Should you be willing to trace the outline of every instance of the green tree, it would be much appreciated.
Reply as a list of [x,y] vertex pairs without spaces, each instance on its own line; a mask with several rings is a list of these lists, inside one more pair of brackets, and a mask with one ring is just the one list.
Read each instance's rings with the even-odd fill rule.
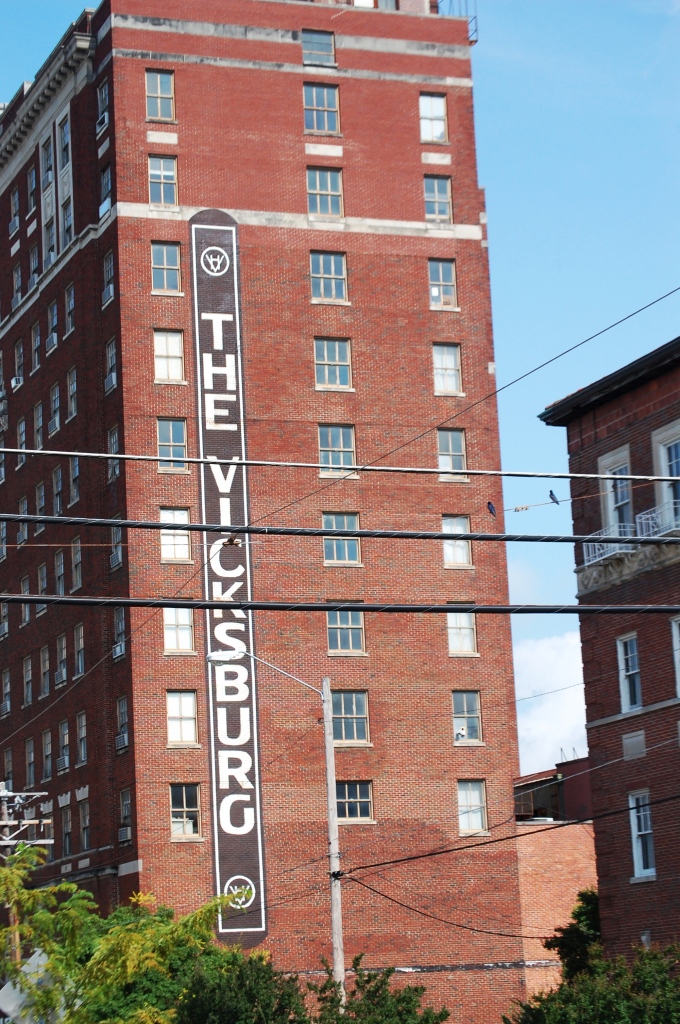
[[346,1004],[342,1010],[339,986],[333,979],[329,965],[325,963],[327,978],[321,986],[311,984],[307,986],[316,996],[319,1010],[314,1024],[337,1024],[354,1021],[363,1024],[442,1024],[451,1015],[445,1007],[436,1012],[432,1007],[420,1008],[426,990],[424,986],[407,986],[396,988],[390,984],[395,968],[376,971],[368,971],[362,967],[362,955],[353,960],[354,985],[348,988]]
[[562,979],[568,982],[579,973],[585,971],[590,971],[591,967],[589,956],[591,947],[600,937],[599,897],[595,889],[589,888],[578,892],[578,901],[571,914],[571,921],[567,926],[555,928],[555,935],[545,940],[543,944],[546,949],[556,951],[562,963]]

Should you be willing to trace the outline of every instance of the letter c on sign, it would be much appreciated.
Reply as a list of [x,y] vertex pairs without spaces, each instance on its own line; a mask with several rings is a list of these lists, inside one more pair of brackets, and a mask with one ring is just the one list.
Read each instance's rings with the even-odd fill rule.
[[250,832],[254,828],[255,820],[255,813],[253,807],[245,807],[243,810],[243,824],[239,826],[233,824],[231,820],[231,809],[233,804],[240,801],[248,803],[250,800],[250,795],[244,794],[233,794],[223,798],[221,802],[219,815],[221,828],[227,833],[233,835],[244,835]]

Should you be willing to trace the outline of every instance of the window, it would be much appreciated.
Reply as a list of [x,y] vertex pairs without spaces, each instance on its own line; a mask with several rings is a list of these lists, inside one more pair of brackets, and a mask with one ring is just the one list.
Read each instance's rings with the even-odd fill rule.
[[446,97],[442,95],[421,93],[419,98],[420,132],[421,142],[446,142],[448,138],[446,104]]
[[[47,567],[45,563],[38,565],[37,572],[37,591],[38,595],[45,595],[47,592]],[[43,614],[47,609],[47,604],[36,604],[36,616]]]
[[67,117],[59,124],[59,156],[60,170],[64,170],[68,165],[70,161],[70,124]]
[[56,251],[56,236],[54,219],[52,218],[46,222],[44,229],[44,240],[43,261],[45,270],[50,265]]
[[113,252],[110,251],[105,254],[103,261],[103,272],[104,288],[102,296],[102,304],[105,304],[113,298],[114,292],[114,259]]
[[71,807],[67,805],[61,808],[62,824],[62,853],[63,857],[69,857],[72,853],[72,814]]
[[65,327],[64,338],[74,329],[75,323],[74,318],[75,298],[74,285],[70,283],[65,290]]
[[11,709],[11,686],[10,673],[9,669],[2,669],[2,694],[1,698],[2,704],[2,708],[1,713],[3,717],[9,713]]
[[62,514],[62,475],[61,466],[56,466],[52,473],[53,487],[53,515],[58,516]]
[[34,284],[39,272],[39,252],[37,244],[29,248],[29,289],[33,286],[31,283],[32,278]]
[[302,56],[303,64],[312,65],[335,65],[334,44],[334,37],[333,33],[321,31],[308,30],[302,29]]
[[148,119],[171,121],[175,120],[174,95],[174,76],[173,72],[153,71],[146,71],[146,115]]
[[312,300],[323,302],[347,302],[346,262],[344,254],[336,253],[312,252],[310,256]]
[[122,532],[122,527],[114,525],[111,529],[111,545],[110,568],[114,569],[122,565],[123,557]]
[[0,434],[0,483],[4,482],[6,478],[5,456],[4,451],[4,435]]
[[73,538],[71,546],[72,566],[72,591],[79,589],[82,585],[82,551],[80,537]]
[[32,372],[36,371],[40,366],[40,347],[41,341],[40,328],[40,324],[38,323],[33,325],[31,333],[32,339]]
[[69,766],[69,729],[67,720],[62,720],[59,724],[59,756],[65,763],[62,769],[57,765],[58,771]]
[[2,632],[3,637],[8,635],[9,617],[8,609],[9,607],[8,603],[0,603],[0,624],[3,627]]
[[57,383],[50,387],[50,403],[51,417],[48,426],[48,436],[50,436],[58,431],[60,427],[60,391],[59,384]]
[[35,166],[32,166],[27,173],[28,212],[31,212],[36,209],[37,177]]
[[680,619],[675,619],[671,621],[672,637],[672,644],[675,668],[676,682],[676,693],[680,697]]
[[80,846],[82,851],[86,851],[90,849],[90,815],[89,800],[81,800],[79,804],[80,832]]
[[447,613],[447,624],[449,651],[449,655],[468,655],[477,653],[475,614],[468,612],[453,612]]
[[167,293],[180,293],[180,246],[176,243],[152,243],[152,288],[154,292]]
[[102,208],[110,209],[112,190],[112,177],[110,164],[108,164],[100,171],[100,217],[104,211]]
[[154,331],[154,345],[155,377],[156,381],[184,381],[183,343],[183,336],[181,332],[171,331]]
[[126,695],[117,699],[116,705],[117,719],[118,735],[124,738],[124,746],[128,746],[129,737],[128,701]]
[[24,375],[24,349],[22,341],[18,341],[14,347],[15,375],[18,379],[20,383],[23,383]]
[[[174,528],[160,530],[161,561],[175,561],[186,562],[191,559],[191,548],[189,532],[181,529]],[[160,521],[165,523],[172,524],[176,527],[189,523],[189,511],[185,509],[160,508]]]
[[454,743],[460,744],[481,742],[480,696],[478,691],[454,691],[452,695],[453,699],[453,709]]
[[456,471],[466,471],[465,435],[463,430],[455,429],[438,429],[438,465],[441,473],[450,473]]
[[124,607],[116,607],[114,610],[114,642],[113,655],[114,659],[121,657],[125,654],[125,611]]
[[79,456],[71,456],[69,460],[69,477],[70,493],[69,506],[79,500]]
[[4,752],[4,779],[8,790],[13,790],[13,765],[12,750],[7,748]]
[[308,213],[334,217],[343,217],[342,176],[341,170],[318,168],[307,168],[307,185]]
[[98,86],[97,90],[98,108],[99,117],[109,109],[109,86],[108,79],[104,79]]
[[166,608],[163,611],[164,639],[164,652],[183,652],[194,651],[192,610],[188,608]]
[[[360,564],[360,543],[359,538],[327,537],[323,539],[324,557],[324,564]],[[323,513],[323,528],[335,530],[358,530],[358,514],[337,513]]]
[[331,475],[342,471],[355,465],[355,442],[353,426],[328,425],[319,425],[319,461],[322,467],[321,475]]
[[177,160],[173,157],[149,157],[149,200],[150,204],[165,206],[176,206],[178,202],[177,193]]
[[24,706],[31,704],[33,699],[32,676],[32,661],[30,656],[23,659],[23,702]]
[[42,776],[43,780],[49,780],[52,776],[52,739],[50,730],[47,730],[42,733],[42,765],[43,763]]
[[[111,454],[117,454],[119,451],[118,426],[116,425],[108,431],[108,452]],[[119,459],[109,459],[107,462],[107,480],[110,482],[118,478],[120,474],[120,463]]]
[[617,649],[622,712],[626,712],[642,707],[641,680],[639,663],[638,642],[636,633],[628,636],[617,638]]
[[[21,626],[25,625],[30,622],[30,604],[26,603],[21,603]],[[20,581],[20,590],[22,595],[30,595],[30,584],[29,577],[25,576]]]
[[[36,516],[45,516],[45,486],[44,482],[41,482],[36,485],[35,491],[36,509]],[[45,523],[36,523],[35,532],[37,534],[43,531],[45,527]]]
[[20,205],[19,202],[19,191],[17,187],[10,192],[10,219],[13,220],[19,216]]
[[33,738],[28,738],[25,742],[25,784],[27,789],[31,789],[35,784],[35,747]]
[[0,521],[0,560],[4,560],[7,556],[7,526],[6,521]]
[[117,366],[116,341],[113,337],[106,345],[105,353],[106,367],[105,371],[104,390],[106,395],[117,386]]
[[[17,539],[18,544],[25,543],[28,539],[28,523],[24,521],[20,521]],[[28,501],[27,497],[21,497],[18,503],[19,515],[28,515]]]
[[66,681],[67,673],[67,664],[66,635],[62,634],[57,637],[56,647],[57,655],[57,669],[55,673],[55,685],[62,684]]
[[21,297],[22,278],[21,269],[21,265],[17,264],[13,269],[13,297],[17,302]]
[[87,760],[87,729],[86,712],[81,712],[76,715],[77,739],[77,764],[84,764]]
[[430,309],[458,309],[455,270],[455,260],[438,260],[431,259],[428,261],[429,269]]
[[337,817],[340,821],[361,820],[373,820],[372,793],[372,783],[367,781],[361,782],[351,782],[336,782]]
[[21,449],[17,456],[17,467],[23,466],[26,461],[25,448],[26,450],[26,422],[24,417],[21,417],[17,422],[17,448]]
[[[615,536],[631,536],[634,532],[631,481],[613,479],[602,481],[602,509],[603,525]],[[628,448],[624,447],[608,454],[598,459],[598,473],[616,476],[626,476],[630,474],[630,458]],[[605,549],[610,552],[617,548]]]
[[351,360],[350,344],[349,340],[341,340],[317,338],[315,342],[315,372],[316,386],[320,388],[339,389],[349,389],[352,385]]
[[84,635],[84,628],[82,624],[79,624],[74,627],[74,677],[84,674],[85,664]]
[[338,743],[369,743],[367,693],[362,691],[341,691],[332,693],[333,717],[333,733],[334,741]]
[[459,826],[460,833],[487,831],[487,821],[485,785],[483,780],[458,781],[458,804]]
[[62,247],[64,248],[71,244],[73,240],[73,214],[72,203],[69,198],[62,206]]
[[170,785],[171,815],[171,835],[175,838],[200,835],[199,785]]
[[63,595],[65,591],[64,560],[64,555],[63,550],[59,550],[54,554],[55,578],[55,593],[59,595]]
[[634,877],[656,877],[655,862],[649,790],[642,790],[628,794],[630,814],[633,854]]
[[75,366],[67,372],[67,420],[69,420],[77,414],[77,372]]
[[358,654],[364,652],[364,631],[363,612],[354,610],[327,611],[327,628],[328,652],[332,654]]
[[55,301],[48,305],[47,315],[48,323],[48,334],[57,334],[58,322],[58,315],[57,302]]
[[182,472],[187,470],[187,465],[183,460],[187,455],[186,432],[186,424],[185,420],[157,419],[158,453],[161,460],[159,464],[159,471]]
[[49,695],[50,687],[50,670],[49,647],[45,646],[40,650],[40,698]]
[[442,532],[452,534],[452,539],[443,541],[444,567],[468,567],[472,566],[471,547],[471,541],[464,539],[456,539],[456,535],[470,533],[470,521],[468,516],[443,516],[442,521]]
[[460,355],[460,346],[456,344],[434,344],[433,349],[434,383],[435,394],[462,394]]
[[34,449],[42,449],[43,445],[43,410],[42,403],[38,403],[34,408]]
[[451,178],[442,176],[426,175],[424,179],[425,220],[451,223],[452,219]]
[[305,83],[303,87],[304,109],[304,125],[305,131],[323,134],[338,134],[340,129],[339,122],[339,91],[337,86]]
[[181,745],[197,743],[196,702],[196,694],[192,691],[167,691],[167,717],[168,743]]

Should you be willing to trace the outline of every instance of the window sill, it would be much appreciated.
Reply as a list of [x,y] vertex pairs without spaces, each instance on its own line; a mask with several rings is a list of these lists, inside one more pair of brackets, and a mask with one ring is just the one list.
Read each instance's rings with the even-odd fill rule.
[[656,871],[644,875],[636,876],[632,876],[629,880],[630,884],[636,884],[648,882],[653,882],[657,880]]
[[429,306],[430,311],[453,312],[462,312],[461,307],[439,306]]
[[355,741],[340,741],[334,740],[334,749],[359,748],[373,748],[373,742]]
[[[79,497],[69,501],[69,502],[66,507],[69,508],[71,507],[79,501]],[[36,529],[36,533],[38,532]]]
[[166,565],[191,565],[195,564],[195,560],[191,559],[165,559],[161,558],[159,563]]
[[153,384],[166,385],[175,385],[188,386],[188,381],[184,380],[160,379],[155,379]]
[[468,741],[454,740],[454,747],[458,748],[461,747],[486,747],[486,743],[483,741],[478,741],[470,740]]
[[481,655],[477,652],[449,652],[449,658],[479,658]]
[[368,657],[368,652],[364,651],[327,651],[327,655],[330,657]]
[[447,146],[451,145],[451,140],[423,140],[421,137],[420,144],[429,146],[432,145]]
[[71,595],[72,594],[76,592],[82,588],[82,584],[79,585],[79,586],[71,588],[70,591]]
[[194,650],[192,651],[183,651],[163,650],[163,657],[198,657],[198,652]]
[[462,837],[470,838],[479,837],[487,837],[492,834],[487,830],[459,830],[459,836]]
[[166,469],[159,467],[157,471],[159,474],[168,475],[182,475],[186,476],[190,475],[190,469]]
[[201,836],[188,836],[184,837],[174,836],[170,836],[170,843],[180,844],[203,843],[205,842],[205,837]]
[[45,614],[46,614],[47,609],[46,607],[40,610],[36,610],[36,618]]
[[466,563],[462,563],[458,564],[444,564],[443,568],[447,570],[472,570],[476,567],[472,564]]
[[470,483],[470,478],[461,474],[462,475],[452,475],[447,473],[443,473],[438,476],[438,482],[466,483]]
[[177,292],[175,291],[151,290],[151,291],[151,295],[155,296],[170,297],[184,297],[185,293],[182,291]]
[[334,300],[318,298],[313,298],[309,299],[311,304],[320,304],[338,306],[351,306],[351,301],[347,300]]
[[338,825],[376,825],[378,824],[377,820],[373,819],[360,819],[338,818]]
[[319,478],[326,479],[359,479],[359,473],[355,472],[349,467],[345,470],[337,470],[332,472],[322,471],[319,474]]
[[180,212],[180,206],[176,204],[172,205],[168,204],[159,204],[149,203],[149,210],[153,212]]
[[463,397],[467,397],[465,392],[450,392],[434,390],[434,395],[438,397],[455,397],[459,398]]
[[365,567],[364,563],[336,562],[323,561],[323,565],[326,567],[341,568],[363,568]]
[[319,131],[308,129],[303,129],[303,135],[308,136],[313,136],[317,138],[321,138],[325,137],[331,139],[343,138],[344,137],[342,133],[334,133]]
[[65,424],[70,422],[71,421],[76,417],[77,413],[77,412],[66,417],[65,421],[64,422]]
[[77,769],[83,767],[87,765],[87,759],[82,761],[77,762],[74,764],[74,768]]
[[198,743],[168,743],[166,746],[166,750],[198,749],[202,749],[202,744]]
[[102,304],[101,309],[103,310],[109,306],[110,304],[114,302],[115,296],[111,296],[106,302]]
[[83,672],[79,672],[81,673],[78,673],[72,677],[72,682],[80,679],[83,678],[83,677],[85,673]]
[[62,337],[62,341],[65,341],[70,335],[74,333],[75,328],[71,327]]
[[159,118],[155,119],[146,117],[145,123],[166,125],[173,124],[178,124],[178,121],[175,119],[161,119]]
[[353,387],[340,387],[315,385],[315,391],[326,392],[355,393],[356,389]]

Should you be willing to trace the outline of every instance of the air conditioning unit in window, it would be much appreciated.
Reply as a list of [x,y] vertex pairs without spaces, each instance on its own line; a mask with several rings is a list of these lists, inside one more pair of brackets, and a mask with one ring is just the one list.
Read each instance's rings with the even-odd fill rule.
[[121,732],[115,736],[115,749],[118,751],[125,749],[129,746],[129,740],[127,732]]
[[9,236],[10,238],[19,230],[20,222],[19,216],[17,215],[10,221],[9,226]]
[[43,265],[45,271],[51,266],[55,259],[55,252],[51,250],[45,256]]
[[11,299],[11,307],[12,311],[15,310],[21,301],[22,295],[21,297],[21,292],[17,292]]
[[50,168],[50,170],[46,171],[42,178],[42,189],[44,190],[49,187],[52,183],[53,179],[53,172]]
[[132,830],[130,826],[125,826],[118,829],[118,839],[119,843],[123,843],[131,841],[132,835]]
[[122,657],[125,653],[125,641],[123,640],[113,645],[112,652],[112,657],[115,659]]
[[62,684],[66,682],[67,674],[65,667],[59,669],[55,671],[55,685],[57,686]]
[[108,302],[113,299],[114,295],[114,287],[113,283],[109,283],[105,288],[102,293],[102,307]]
[[8,635],[9,629],[8,622],[2,622],[0,625],[0,638],[3,638]]
[[28,533],[21,528],[17,533],[17,543],[22,544],[26,542],[28,538]]
[[97,137],[108,127],[109,123],[109,115],[108,111],[104,111],[97,120],[96,125],[96,135]]
[[51,435],[59,430],[60,425],[59,416],[55,416],[48,421],[48,435]]
[[23,376],[15,376],[11,378],[10,385],[13,391],[15,391],[23,384],[24,380]]
[[112,570],[122,565],[122,553],[118,551],[113,551],[110,556],[110,566]]
[[28,280],[28,291],[30,291],[37,286],[39,276],[38,272],[31,274]]
[[0,705],[0,716],[5,716],[9,714],[11,709],[9,701],[3,701]]
[[69,767],[69,756],[70,755],[66,754],[56,759],[56,763],[57,771],[60,772],[67,770]]
[[105,393],[107,393],[115,388],[117,384],[117,375],[115,370],[108,374],[105,378],[104,383],[104,389]]
[[107,197],[99,206],[99,219],[101,220],[106,214],[110,212],[112,204],[111,197]]
[[57,347],[58,341],[58,336],[56,332],[51,332],[46,339],[45,345],[46,353],[50,353],[53,349]]

